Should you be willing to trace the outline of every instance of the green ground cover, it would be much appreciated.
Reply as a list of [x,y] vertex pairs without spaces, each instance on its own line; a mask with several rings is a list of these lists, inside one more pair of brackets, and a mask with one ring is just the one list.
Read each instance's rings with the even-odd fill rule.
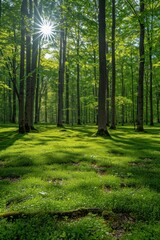
[[61,129],[51,125],[37,125],[39,132],[35,132],[23,135],[17,133],[17,127],[13,125],[0,125],[0,132],[0,240],[20,239],[27,240],[37,239],[46,240],[53,239],[59,240],[64,239],[68,240],[75,239],[100,239],[143,240],[160,240],[160,127],[158,126],[152,128],[146,127],[146,132],[142,133],[135,132],[132,127],[120,127],[115,131],[110,131],[111,138],[104,138],[95,136],[97,126],[80,126],[68,127]]

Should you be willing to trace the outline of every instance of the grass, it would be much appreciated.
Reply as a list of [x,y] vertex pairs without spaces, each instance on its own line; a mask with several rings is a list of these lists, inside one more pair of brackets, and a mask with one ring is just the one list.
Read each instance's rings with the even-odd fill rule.
[[[39,132],[22,135],[17,133],[17,127],[14,125],[0,125],[0,194],[1,198],[0,205],[0,240],[21,239],[43,239],[47,240],[52,239],[69,239],[101,239],[142,240],[159,239],[160,233],[160,137],[160,126],[150,128],[146,127],[146,133],[137,133],[130,126],[124,127],[120,127],[115,131],[110,131],[111,138],[95,137],[97,126],[78,126],[61,129],[51,125],[37,125]],[[79,214],[64,215],[61,219],[57,217],[59,213],[63,213],[68,212],[73,213],[79,209]],[[84,214],[81,213],[86,209],[98,209],[98,214],[92,212]],[[23,212],[24,216],[18,218],[14,218],[14,213]],[[4,218],[5,214],[9,214],[10,218]]]

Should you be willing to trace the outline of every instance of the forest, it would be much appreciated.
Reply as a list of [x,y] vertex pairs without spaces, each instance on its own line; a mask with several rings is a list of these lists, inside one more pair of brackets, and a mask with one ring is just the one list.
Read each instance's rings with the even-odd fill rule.
[[20,239],[25,240],[86,240],[159,240],[160,232],[160,131],[160,50],[159,46],[160,38],[160,0],[56,0],[52,1],[42,0],[0,0],[0,200],[0,240]]

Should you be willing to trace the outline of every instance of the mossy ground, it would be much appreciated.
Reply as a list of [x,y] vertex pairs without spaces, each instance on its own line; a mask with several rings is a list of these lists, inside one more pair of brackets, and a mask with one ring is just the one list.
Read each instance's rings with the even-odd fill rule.
[[[152,239],[156,240],[160,240],[160,126],[150,128],[145,126],[146,132],[142,133],[135,132],[131,126],[125,127],[118,127],[117,130],[110,130],[110,138],[100,137],[96,136],[97,126],[68,126],[62,129],[52,125],[37,125],[39,132],[22,135],[17,133],[17,126],[13,125],[1,125],[0,130],[0,206],[0,211],[1,215],[14,211],[30,213],[35,212],[35,217],[10,220],[1,218],[0,231],[0,240],[5,239],[41,239],[45,240],[54,239],[97,239],[148,240]],[[90,214],[86,216],[73,218],[66,218],[59,220],[46,214],[53,211],[57,212],[72,211],[76,209],[87,209],[90,208],[95,208],[103,210],[101,216]],[[36,214],[37,212],[41,213],[40,216]]]

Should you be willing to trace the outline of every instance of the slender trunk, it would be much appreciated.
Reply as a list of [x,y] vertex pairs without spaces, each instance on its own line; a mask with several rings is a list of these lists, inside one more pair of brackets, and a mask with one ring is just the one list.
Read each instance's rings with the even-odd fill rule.
[[27,15],[28,16],[27,21],[28,21],[28,25],[26,29],[26,95],[25,112],[25,124],[26,132],[30,132],[31,128],[31,27],[32,9],[32,2],[33,1],[29,0],[29,7]]
[[134,125],[135,128],[135,105],[134,90],[134,77],[133,66],[132,55],[131,57],[131,79],[132,93],[132,121]]
[[[107,98],[106,105],[106,116],[107,114],[106,119],[106,123],[108,127],[110,123],[109,118],[109,69],[108,64],[109,66],[109,61],[105,62],[107,63],[106,68],[107,68],[106,75],[106,100]],[[109,51],[108,50],[108,43],[106,43],[106,53],[107,55]]]
[[[9,107],[9,122],[12,122],[12,91],[9,91],[8,99]],[[11,80],[9,77],[9,80],[8,85],[11,90]]]
[[[148,125],[148,76],[146,76],[146,125]],[[147,73],[147,75],[148,75],[148,74]]]
[[67,65],[66,68],[66,123],[69,124],[69,70]]
[[35,123],[38,123],[39,121],[39,93],[40,79],[40,75],[39,71],[40,67],[41,51],[41,48],[39,44],[39,48],[38,63],[38,72],[37,76],[36,89],[35,105]]
[[[16,58],[14,55],[12,63],[13,67],[13,80],[12,80],[14,84],[13,85],[13,108],[12,119],[12,123],[16,123],[16,96],[17,98],[16,94],[16,90],[15,88],[17,80],[16,77]],[[14,54],[15,54],[17,50],[16,49],[16,45],[15,47]]]
[[80,70],[79,55],[80,41],[80,37],[79,26],[78,24],[78,29],[77,44],[77,124],[80,125],[81,123],[81,113],[80,108],[81,110],[80,101]]
[[[96,60],[96,51],[94,48],[93,54],[94,66],[93,70],[94,76],[94,81],[95,81],[93,93],[94,95],[95,103],[97,100],[98,96],[97,81],[97,75]],[[97,123],[97,105],[94,109],[94,114],[93,112],[94,116],[94,123],[98,124]]]
[[58,127],[62,127],[63,125],[63,100],[64,84],[64,78],[65,66],[66,50],[66,37],[64,29],[61,29],[60,38],[60,51],[59,68],[59,76],[58,93],[58,114],[57,125]]
[[153,87],[152,89],[153,81],[153,70],[152,55],[152,46],[150,46],[149,49],[149,56],[150,72],[150,99],[149,97],[150,101],[150,126],[153,126],[154,125],[153,120]]
[[[122,97],[126,96],[125,95],[125,92],[124,79],[123,65],[123,61],[122,63],[121,73],[122,75],[121,74],[122,88]],[[125,107],[123,103],[122,105],[121,113],[122,115],[122,126],[124,125],[125,119],[124,121],[125,117]]]
[[111,127],[109,128],[114,129],[116,129],[116,116],[115,99],[115,92],[116,90],[115,91],[116,81],[116,74],[115,57],[115,30],[116,26],[115,25],[116,21],[114,20],[116,20],[115,15],[115,0],[112,0],[112,84],[111,101]]
[[25,48],[25,22],[26,8],[26,0],[24,0],[22,1],[21,12],[21,41],[20,58],[20,79],[19,96],[19,133],[25,133],[25,122],[24,105],[24,72]]
[[38,20],[39,16],[38,11],[38,5],[37,0],[34,0],[34,33],[33,37],[32,54],[32,64],[31,68],[32,72],[31,83],[31,129],[34,129],[34,111],[34,106],[35,90],[36,85],[37,71],[37,63],[38,57],[39,41],[38,34],[36,34],[36,24]]
[[141,16],[140,25],[140,35],[139,52],[140,57],[139,70],[138,88],[138,112],[137,127],[137,131],[144,131],[143,124],[143,95],[144,89],[143,91],[144,85],[144,63],[145,59],[144,54],[144,44],[145,30],[143,14],[144,14],[144,0],[140,0],[140,12]]
[[47,105],[48,99],[48,91],[47,82],[46,80],[45,93],[45,123],[49,122],[48,121],[48,109]]

